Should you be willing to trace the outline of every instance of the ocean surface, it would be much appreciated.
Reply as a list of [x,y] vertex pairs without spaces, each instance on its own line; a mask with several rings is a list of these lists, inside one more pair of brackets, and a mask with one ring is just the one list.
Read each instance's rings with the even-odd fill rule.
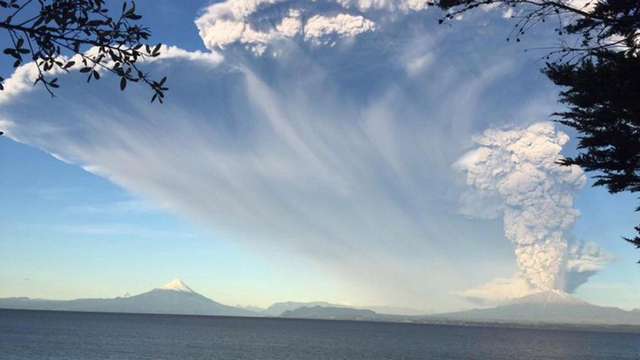
[[516,329],[338,321],[156,315],[52,312],[40,311],[0,310],[0,359],[62,359],[66,360],[121,359],[289,359],[293,360],[318,359],[372,360],[377,359],[432,359],[436,360],[457,359],[517,359],[521,360],[564,359],[584,360],[589,359],[640,359],[640,334],[628,333]]

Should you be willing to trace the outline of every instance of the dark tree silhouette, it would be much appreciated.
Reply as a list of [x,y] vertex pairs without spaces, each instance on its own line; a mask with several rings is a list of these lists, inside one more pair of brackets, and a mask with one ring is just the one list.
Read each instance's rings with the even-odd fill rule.
[[[79,72],[87,74],[87,82],[100,79],[100,69],[110,72],[120,77],[120,87],[123,91],[129,82],[140,82],[146,84],[153,92],[151,101],[163,102],[166,77],[156,81],[138,67],[139,59],[160,56],[161,45],[149,46],[146,42],[151,34],[149,29],[136,23],[142,18],[136,11],[135,3],[123,2],[120,14],[116,17],[111,17],[104,0],[0,0],[0,29],[5,31],[11,45],[2,51],[14,60],[12,67],[16,68],[26,61],[33,61],[39,72],[34,84],[41,84],[53,97],[55,88],[59,87],[58,79],[52,75],[54,70],[67,72],[75,65],[77,61],[65,59],[66,55],[79,55]],[[2,83],[4,79],[0,76],[0,90],[4,89]]]
[[[555,114],[560,118],[559,122],[574,128],[582,134],[578,147],[585,151],[574,158],[563,159],[560,164],[569,165],[579,165],[587,171],[595,171],[596,186],[605,186],[612,194],[624,191],[636,192],[640,191],[640,59],[631,53],[603,51],[593,59],[589,58],[577,64],[557,63],[548,65],[543,71],[554,83],[568,89],[560,93],[562,102],[568,106],[568,110]],[[640,236],[626,239],[640,248]],[[635,229],[640,234],[640,225]],[[640,211],[640,206],[635,210]]]
[[[626,191],[640,193],[640,0],[593,0],[582,7],[576,7],[573,2],[566,0],[440,0],[438,5],[447,11],[440,23],[483,5],[494,5],[514,8],[516,23],[508,40],[515,38],[518,42],[528,30],[539,23],[555,19],[558,25],[555,30],[560,35],[568,34],[569,42],[561,38],[559,44],[548,48],[547,61],[543,73],[556,84],[564,88],[560,95],[560,102],[567,105],[568,110],[554,114],[559,122],[575,129],[580,133],[578,149],[582,151],[575,157],[561,160],[561,165],[578,165],[587,171],[596,173],[594,186],[605,186],[611,194]],[[640,225],[634,228],[639,235],[625,239],[640,248]]]

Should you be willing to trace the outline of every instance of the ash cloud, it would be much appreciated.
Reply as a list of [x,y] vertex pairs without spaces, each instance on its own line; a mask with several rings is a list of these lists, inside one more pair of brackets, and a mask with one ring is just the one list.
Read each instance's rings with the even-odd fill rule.
[[[131,86],[123,96],[115,79],[106,73],[98,86],[80,86],[85,79],[76,72],[60,75],[61,88],[55,101],[33,84],[34,68],[26,65],[16,70],[0,94],[0,128],[6,129],[7,137],[34,146],[100,176],[214,232],[222,241],[245,244],[251,256],[304,259],[307,266],[321,268],[325,278],[356,294],[349,298],[362,303],[374,302],[452,310],[467,304],[450,295],[513,268],[510,251],[494,238],[502,230],[494,224],[469,229],[469,222],[456,212],[459,189],[453,184],[460,174],[450,168],[469,138],[489,125],[481,119],[517,119],[521,124],[547,114],[555,92],[519,48],[506,46],[496,33],[512,29],[498,14],[496,21],[479,27],[476,23],[456,24],[456,31],[447,31],[425,16],[425,0],[325,0],[321,1],[231,0],[209,5],[195,21],[208,52],[198,53],[168,47],[165,55],[144,66],[151,72],[169,76],[169,99],[163,106],[150,105],[144,88]],[[505,198],[489,185],[468,193],[467,212],[487,218],[505,217],[519,207],[505,204]],[[587,260],[580,250],[574,260],[567,254],[559,266],[581,276],[567,277],[564,281],[578,284],[599,262]],[[521,294],[533,287],[523,276],[497,284],[503,297],[515,286]],[[532,240],[519,248],[531,249],[544,243],[531,234]],[[500,154],[498,144],[481,144],[490,153]],[[558,258],[536,264],[541,274]],[[560,147],[555,139],[548,153],[557,155]],[[527,82],[512,82],[512,78],[528,76]],[[483,251],[500,254],[494,257],[477,255]],[[565,217],[578,216],[569,206]],[[528,277],[534,277],[536,267],[530,266]],[[475,296],[497,291],[489,287]],[[557,199],[545,205],[557,209]],[[573,253],[560,245],[557,251]],[[577,184],[563,184],[574,191]],[[557,233],[569,232],[569,224]],[[555,233],[548,229],[550,242]]]
[[[610,256],[592,242],[584,243],[572,238],[571,231],[580,213],[573,206],[574,199],[586,181],[583,170],[576,166],[565,167],[557,164],[563,147],[569,139],[566,134],[555,129],[553,123],[537,123],[525,128],[507,130],[491,129],[473,138],[478,147],[468,152],[456,162],[455,167],[464,174],[467,185],[472,189],[462,196],[461,213],[485,219],[502,217],[505,237],[514,244],[517,265],[521,271],[510,281],[518,286],[513,296],[524,295],[528,292],[555,290],[572,292],[600,269]],[[493,283],[466,293],[469,297],[478,297],[479,290],[495,288],[506,281],[494,281]],[[524,279],[530,287],[524,286],[520,280]],[[484,291],[483,295],[490,296],[491,291]]]
[[277,55],[278,53],[274,46],[277,42],[300,40],[315,45],[334,45],[343,40],[351,40],[358,35],[376,31],[379,27],[378,22],[386,22],[389,14],[404,14],[423,11],[428,8],[429,1],[425,0],[327,0],[314,2],[295,0],[227,0],[207,7],[195,21],[205,45],[213,51],[236,46],[244,47],[259,56],[266,54]]

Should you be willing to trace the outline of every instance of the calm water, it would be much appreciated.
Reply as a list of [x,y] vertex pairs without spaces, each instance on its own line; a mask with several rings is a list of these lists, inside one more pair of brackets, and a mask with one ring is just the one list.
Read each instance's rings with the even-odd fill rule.
[[273,319],[81,313],[0,310],[0,359],[82,359],[290,359],[294,360],[317,359],[433,359],[437,360],[452,359],[581,359],[640,359],[640,334],[507,329],[380,323]]

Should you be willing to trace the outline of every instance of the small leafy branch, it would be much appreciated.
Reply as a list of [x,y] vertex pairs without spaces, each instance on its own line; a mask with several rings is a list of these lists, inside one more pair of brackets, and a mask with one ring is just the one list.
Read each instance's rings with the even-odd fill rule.
[[[150,102],[157,100],[162,103],[164,98],[166,77],[156,81],[138,67],[139,60],[160,56],[161,44],[151,46],[145,43],[151,35],[150,29],[136,24],[143,17],[136,12],[136,4],[124,2],[119,17],[111,17],[104,0],[0,0],[0,25],[0,29],[7,31],[11,46],[3,50],[4,54],[14,59],[13,67],[17,68],[27,61],[33,61],[38,73],[34,85],[40,83],[54,97],[54,89],[59,87],[58,79],[48,74],[52,69],[67,72],[77,63],[73,59],[67,60],[64,55],[75,54],[80,72],[87,74],[87,82],[100,79],[100,71],[104,70],[114,74],[120,78],[120,89],[124,90],[129,82],[140,82],[145,84],[154,92]],[[4,90],[2,83],[4,79],[0,76],[0,90]],[[5,18],[1,12],[8,14]]]
[[626,51],[635,53],[640,51],[640,2],[636,0],[592,0],[579,7],[574,2],[566,0],[437,0],[435,5],[448,11],[438,20],[440,24],[453,19],[457,16],[483,6],[498,6],[510,8],[514,10],[512,17],[517,20],[507,40],[520,42],[522,37],[533,28],[541,23],[545,23],[549,19],[555,19],[559,25],[553,30],[560,36],[567,34],[576,35],[574,40],[570,43],[561,37],[558,45],[540,49],[550,51],[544,58],[548,59],[552,56],[557,56],[558,62],[568,61],[577,62],[584,60],[604,51],[616,51],[622,49]]

